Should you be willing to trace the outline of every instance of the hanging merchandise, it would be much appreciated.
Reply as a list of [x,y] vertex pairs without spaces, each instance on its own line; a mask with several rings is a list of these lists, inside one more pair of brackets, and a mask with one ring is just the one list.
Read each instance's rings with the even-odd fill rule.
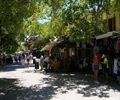
[[86,67],[86,58],[84,58],[83,63],[83,67]]
[[103,42],[100,42],[99,47],[99,53],[102,54],[103,54],[103,50],[104,46],[103,48]]
[[120,50],[120,39],[117,46],[117,49]]
[[86,48],[86,42],[82,41],[82,48]]
[[120,73],[120,57],[118,57],[118,69]]
[[117,74],[118,68],[118,58],[114,58],[114,74]]
[[72,48],[72,52],[71,55],[74,56],[75,56],[75,50],[76,49]]
[[76,42],[76,46],[79,47],[80,47],[80,42]]
[[105,45],[103,45],[103,53],[106,54],[108,50],[108,47]]
[[109,43],[108,44],[108,40],[109,39],[105,38],[103,39],[105,44],[108,45]]
[[98,46],[94,46],[93,51],[94,57],[98,52],[99,54],[99,47]]
[[72,48],[69,48],[69,55],[71,58],[72,54],[71,56],[72,52]]

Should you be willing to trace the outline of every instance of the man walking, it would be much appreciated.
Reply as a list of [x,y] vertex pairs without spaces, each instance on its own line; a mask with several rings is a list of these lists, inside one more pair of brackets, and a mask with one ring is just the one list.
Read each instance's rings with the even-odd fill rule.
[[93,59],[93,64],[94,68],[93,66],[94,74],[94,82],[97,84],[99,84],[98,79],[98,73],[99,65],[98,54],[96,54]]

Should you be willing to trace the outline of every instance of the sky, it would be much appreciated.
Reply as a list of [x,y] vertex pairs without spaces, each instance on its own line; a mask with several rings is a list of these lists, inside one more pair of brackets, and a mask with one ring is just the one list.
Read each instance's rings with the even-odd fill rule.
[[45,22],[49,22],[51,18],[47,18],[49,19],[42,19],[37,21],[41,23],[44,24]]

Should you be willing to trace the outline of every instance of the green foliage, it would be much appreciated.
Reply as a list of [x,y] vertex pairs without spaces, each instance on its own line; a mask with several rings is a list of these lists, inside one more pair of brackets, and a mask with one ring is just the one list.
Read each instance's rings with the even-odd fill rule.
[[[112,0],[64,0],[66,1],[60,0],[45,0],[45,2],[41,4],[43,5],[38,5],[38,9],[45,9],[45,11],[41,13],[41,11],[38,15],[36,12],[36,17],[33,17],[35,15],[31,16],[34,18],[32,23],[35,22],[35,24],[31,24],[31,27],[27,28],[30,31],[27,33],[33,33],[33,35],[35,35],[39,33],[40,37],[38,41],[35,42],[36,47],[39,43],[43,45],[44,45],[54,39],[54,37],[58,37],[62,35],[67,33],[70,38],[71,41],[77,41],[82,40],[89,41],[97,35],[105,33],[107,31],[107,27],[104,14],[109,12],[109,8],[111,7],[113,3]],[[50,16],[50,21],[43,24],[38,23],[37,18],[46,18],[44,17],[49,18]],[[40,30],[39,31],[39,32],[36,31]],[[40,15],[42,14],[43,16]]]
[[31,45],[28,41],[25,41],[24,44],[24,46],[28,48],[29,50]]
[[[23,40],[24,37],[21,36],[25,36],[24,33],[25,35],[23,28],[25,20],[26,19],[31,16],[34,12],[34,11],[36,8],[36,4],[37,0],[0,0],[0,25],[1,29],[0,34],[0,49],[4,52],[8,53],[15,52],[15,50],[17,50],[19,42],[18,40]],[[9,37],[9,35],[11,40],[5,38]],[[18,38],[21,37],[23,38]],[[8,46],[9,48],[6,47]],[[7,41],[4,41],[5,40]]]
[[88,41],[95,37],[96,36],[100,34],[102,34],[106,32],[107,30],[107,25],[104,17],[104,13],[108,13],[110,8],[112,5],[112,0],[70,0],[67,2],[68,4],[65,8],[64,6],[63,13],[63,17],[66,22],[69,26],[69,24],[73,27],[68,27],[70,28],[66,30],[66,33],[69,33],[69,37],[72,37],[70,38],[72,41],[76,41],[83,40]]
[[27,49],[23,46],[25,45],[20,44],[20,49],[21,51],[25,51]]
[[[114,10],[118,10],[120,2],[120,0],[0,0],[0,49],[5,52],[7,53],[11,53],[16,51],[19,46],[19,42],[24,42],[24,45],[28,47],[29,49],[32,45],[34,47],[43,46],[47,43],[64,34],[67,34],[71,41],[75,41],[84,40],[88,41],[90,40],[97,35],[105,33],[107,30],[104,13],[109,13],[109,10],[113,4],[116,9]],[[30,44],[28,41],[29,38],[34,38],[37,36],[41,37],[35,42]],[[47,20],[47,22],[43,23],[42,24],[42,20]]]
[[13,33],[6,35],[3,39],[2,37],[1,44],[0,45],[2,49],[1,50],[2,52],[6,52],[8,54],[14,53],[16,50],[17,52],[17,50],[19,46],[19,44],[16,38],[11,35]]

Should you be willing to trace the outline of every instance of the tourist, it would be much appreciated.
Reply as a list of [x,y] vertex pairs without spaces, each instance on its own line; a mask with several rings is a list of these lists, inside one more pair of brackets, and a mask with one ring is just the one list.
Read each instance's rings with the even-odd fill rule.
[[22,58],[20,53],[18,56],[19,63],[21,63],[21,58]]
[[103,62],[100,63],[102,63],[105,74],[105,83],[109,82],[108,81],[108,77],[109,69],[108,60],[106,54],[103,54],[102,59],[103,57]]
[[44,60],[45,69],[46,73],[48,71],[48,67],[49,57],[47,54]]
[[99,84],[98,80],[98,76],[99,64],[98,54],[96,54],[93,59],[93,64],[94,76],[94,82],[97,84]]
[[23,69],[24,68],[25,60],[25,53],[23,53],[21,59]]
[[27,54],[27,62],[29,68],[30,62],[30,56],[31,55]]
[[32,52],[31,54],[30,52],[29,59],[30,61],[28,62],[31,62],[33,58]]
[[41,55],[40,60],[41,72],[43,69],[43,63],[44,57],[45,56]]
[[3,59],[2,57],[3,64],[3,68],[5,68],[6,64],[6,57],[4,53],[3,55]]

